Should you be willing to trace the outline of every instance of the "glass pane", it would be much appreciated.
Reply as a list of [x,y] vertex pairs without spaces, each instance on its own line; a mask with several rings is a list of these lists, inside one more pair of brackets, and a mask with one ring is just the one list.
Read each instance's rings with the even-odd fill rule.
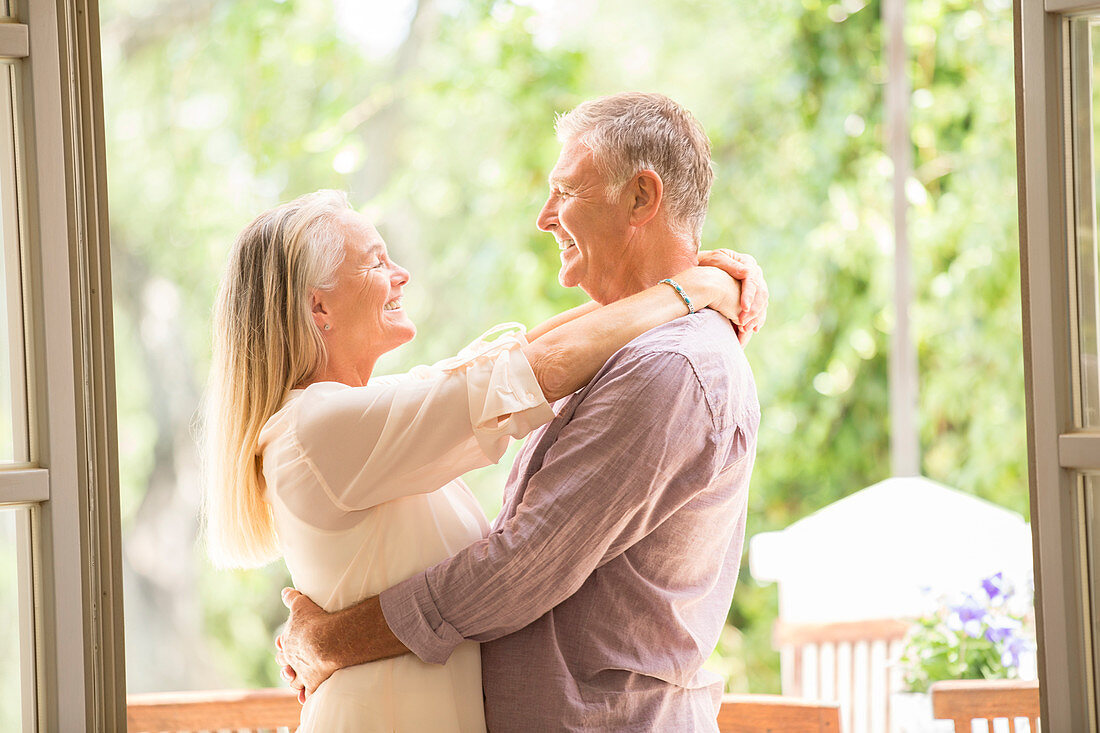
[[0,620],[0,659],[6,660],[0,667],[0,731],[19,731],[29,727],[29,721],[24,719],[32,711],[24,709],[24,681],[23,669],[33,669],[31,635],[24,630],[29,619],[20,616],[26,606],[25,589],[29,578],[20,576],[29,538],[25,530],[28,508],[0,509]]
[[14,69],[13,64],[0,64],[0,241],[3,245],[3,256],[0,260],[0,365],[0,463],[29,461],[27,413],[25,395],[24,340],[19,233],[17,210],[15,163],[16,153],[14,130],[12,122],[12,76]]
[[1098,375],[1098,315],[1100,311],[1097,245],[1097,196],[1100,192],[1097,177],[1100,173],[1100,150],[1095,143],[1100,127],[1100,89],[1094,84],[1100,47],[1100,22],[1089,17],[1072,21],[1070,36],[1073,165],[1075,184],[1072,218],[1075,256],[1071,256],[1071,265],[1075,273],[1077,322],[1076,365],[1075,391],[1079,410],[1077,424],[1083,427],[1100,426],[1100,379]]
[[[1088,596],[1092,609],[1100,608],[1100,498],[1097,494],[1100,489],[1100,472],[1079,473],[1079,486],[1083,493],[1083,502],[1085,517],[1085,540],[1087,547]],[[1089,615],[1087,607],[1085,618],[1092,617],[1092,656],[1094,669],[1099,669],[1100,659],[1100,619],[1094,611]],[[1097,692],[1100,693],[1100,679],[1093,675],[1096,680]]]

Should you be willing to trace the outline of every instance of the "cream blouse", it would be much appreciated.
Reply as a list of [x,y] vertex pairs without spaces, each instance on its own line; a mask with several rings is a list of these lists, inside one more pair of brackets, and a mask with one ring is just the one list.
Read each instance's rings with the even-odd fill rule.
[[[296,587],[330,612],[344,608],[413,576],[487,534],[489,526],[475,498],[458,477],[467,471],[497,462],[512,438],[521,438],[554,416],[520,347],[526,343],[522,326],[507,323],[488,332],[455,357],[396,376],[371,378],[362,388],[327,381],[289,392],[283,407],[264,425],[259,444],[265,480],[284,557]],[[466,641],[444,665],[427,665],[411,654],[341,670],[320,686],[304,706],[300,731],[484,731],[479,650],[477,644]],[[491,334],[509,331],[492,341]]]

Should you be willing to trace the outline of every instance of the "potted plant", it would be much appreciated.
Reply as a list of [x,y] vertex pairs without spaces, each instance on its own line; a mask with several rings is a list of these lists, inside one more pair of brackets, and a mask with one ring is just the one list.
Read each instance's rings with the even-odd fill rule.
[[1022,663],[1035,649],[1028,623],[1030,616],[1030,598],[1021,599],[1001,572],[982,580],[978,590],[940,599],[933,610],[915,620],[905,642],[899,662],[904,686],[908,693],[895,694],[891,700],[891,716],[903,733],[931,733],[941,730],[951,731],[950,723],[943,727],[932,723],[931,703],[928,693],[933,681],[956,679],[1010,679],[1019,677]]

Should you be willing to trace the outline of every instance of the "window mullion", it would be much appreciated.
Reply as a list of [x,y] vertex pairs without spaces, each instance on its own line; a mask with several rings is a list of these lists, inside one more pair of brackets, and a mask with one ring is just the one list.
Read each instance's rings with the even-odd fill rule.
[[1045,0],[1045,4],[1044,8],[1047,13],[1055,13],[1059,14],[1072,15],[1080,13],[1093,12],[1100,10],[1100,0],[1090,0],[1086,1],[1078,0]]
[[1095,431],[1060,434],[1058,443],[1059,463],[1062,468],[1073,469],[1084,471],[1100,471],[1100,432]]
[[28,28],[24,23],[10,22],[0,22],[0,58],[14,59],[27,57],[29,53],[29,37]]
[[36,503],[49,500],[50,495],[48,473],[47,469],[30,468],[28,469],[10,469],[0,470],[0,505],[9,504],[21,504]]

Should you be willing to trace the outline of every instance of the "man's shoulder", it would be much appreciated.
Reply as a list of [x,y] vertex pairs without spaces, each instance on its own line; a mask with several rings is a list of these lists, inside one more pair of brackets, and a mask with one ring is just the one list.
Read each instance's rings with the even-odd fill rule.
[[640,335],[617,352],[605,367],[605,372],[654,377],[665,383],[689,380],[696,382],[716,422],[726,422],[721,416],[731,418],[739,424],[758,420],[759,410],[754,380],[747,360],[729,321],[714,311],[705,310],[696,314],[679,318]]
[[719,376],[750,370],[731,323],[719,314],[708,309],[689,316],[679,318],[650,330],[631,341],[616,355],[627,361],[647,361],[658,355],[678,354],[697,371],[713,372]]

